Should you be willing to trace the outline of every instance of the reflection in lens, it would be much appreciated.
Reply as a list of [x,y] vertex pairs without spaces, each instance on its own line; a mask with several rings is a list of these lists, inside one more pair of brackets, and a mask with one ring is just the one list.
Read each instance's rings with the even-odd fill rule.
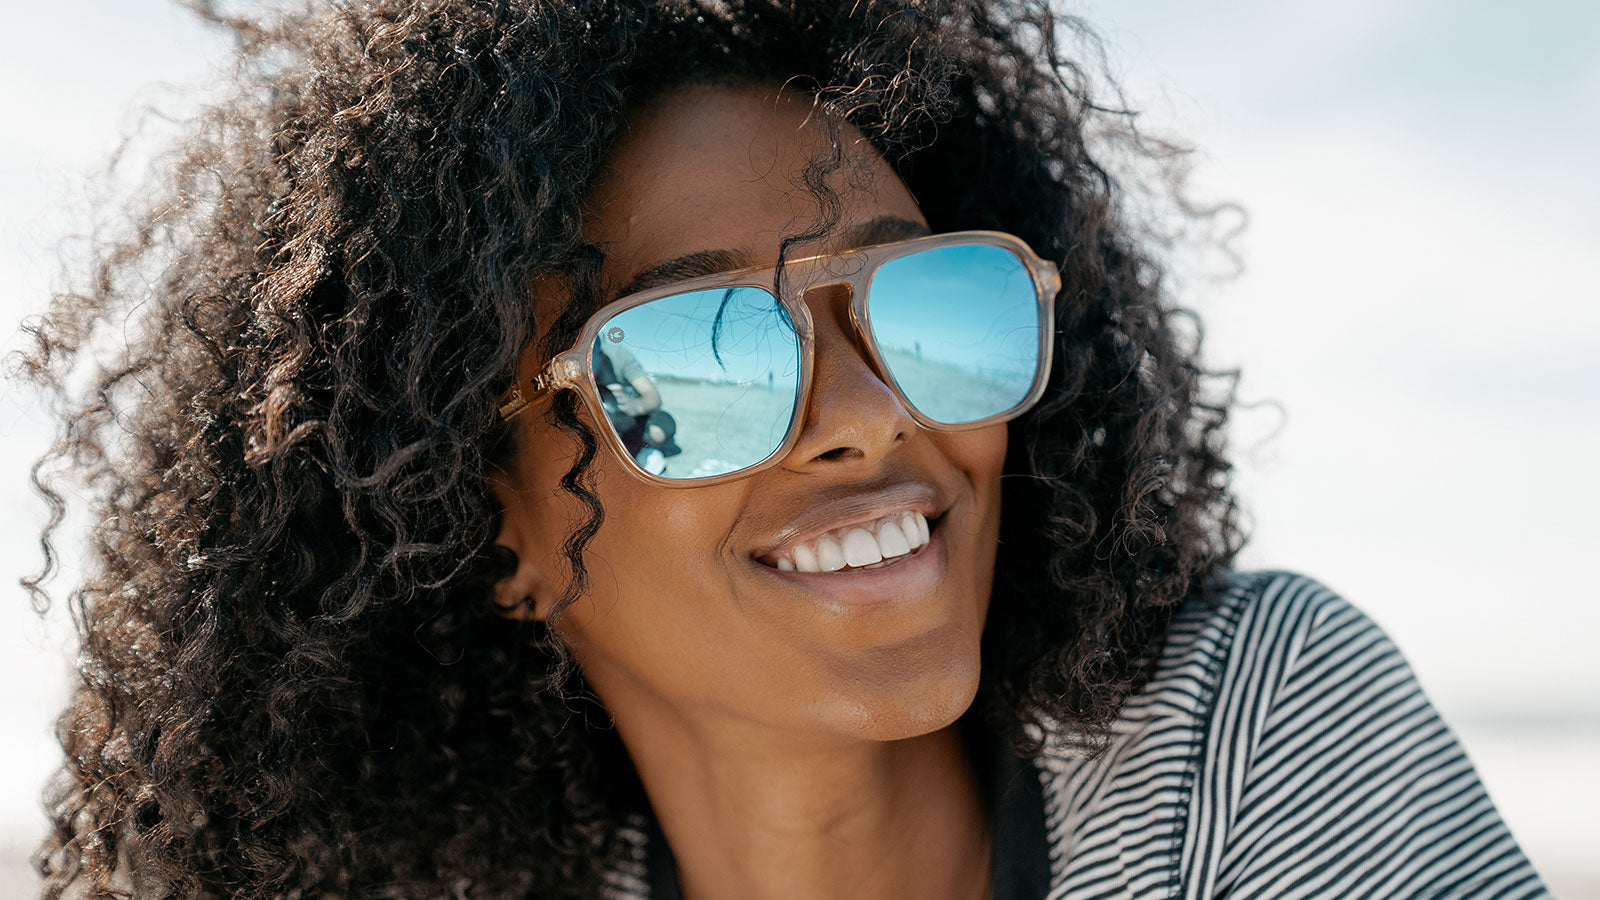
[[1041,316],[1032,276],[1017,254],[993,244],[963,244],[928,249],[891,260],[879,268],[870,284],[867,305],[873,339],[899,389],[919,412],[936,421],[951,425],[976,421],[1008,411],[1021,403],[1032,389],[1039,363]]
[[[800,342],[788,311],[767,291],[749,286],[675,294],[623,311],[602,324],[592,359],[599,392],[611,423],[630,453],[649,471],[674,479],[700,478],[735,471],[763,461],[782,444],[797,402],[801,363]],[[660,409],[642,414],[635,400],[651,385],[661,398]]]

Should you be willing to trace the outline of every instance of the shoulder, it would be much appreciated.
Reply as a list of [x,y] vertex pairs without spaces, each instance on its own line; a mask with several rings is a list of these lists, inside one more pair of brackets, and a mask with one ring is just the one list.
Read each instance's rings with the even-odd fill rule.
[[1114,730],[1119,739],[1136,735],[1157,721],[1191,729],[1198,741],[1200,732],[1213,725],[1218,707],[1238,702],[1243,696],[1259,702],[1295,686],[1291,675],[1302,666],[1307,654],[1326,647],[1329,641],[1365,643],[1372,651],[1399,654],[1385,632],[1365,614],[1319,581],[1301,574],[1283,571],[1231,572],[1225,589],[1207,596],[1197,592],[1184,603],[1169,625],[1167,638],[1145,686],[1129,700]]
[[1449,736],[1405,658],[1388,634],[1364,612],[1317,580],[1296,573],[1269,571],[1235,574],[1227,590],[1214,604],[1192,599],[1177,617],[1161,662],[1149,686],[1129,704],[1134,709],[1180,684],[1190,684],[1185,722],[1195,743],[1188,762],[1195,777],[1209,778],[1214,802],[1227,807],[1238,801],[1249,785],[1274,776],[1272,769],[1311,764],[1321,752],[1384,757],[1429,736]]
[[[1378,626],[1348,602],[1315,579],[1289,571],[1231,572],[1224,590],[1206,595],[1198,591],[1186,600],[1170,622],[1166,640],[1145,687],[1130,697],[1119,720],[1113,725],[1114,743],[1134,738],[1154,720],[1199,730],[1212,715],[1219,695],[1229,684],[1249,683],[1260,691],[1281,688],[1282,676],[1297,664],[1303,654],[1325,635],[1347,629],[1386,643],[1388,639]],[[1077,757],[1081,741],[1047,723],[1044,730],[1049,756]]]
[[1144,688],[1129,698],[1099,753],[1086,753],[1080,736],[1045,724],[1045,750],[1035,760],[1043,787],[1054,884],[1068,896],[1090,896],[1132,883],[1150,885],[1158,895],[1173,896],[1185,878],[1185,860],[1192,854],[1193,816],[1207,817],[1214,808],[1214,783],[1208,777],[1220,755],[1249,754],[1238,746],[1237,719],[1239,713],[1271,709],[1271,698],[1319,632],[1351,611],[1350,605],[1312,578],[1286,572],[1231,573],[1224,591],[1191,596],[1173,617],[1163,649]]
[[1269,587],[1241,618],[1230,670],[1256,669],[1256,678],[1224,678],[1219,686],[1202,765],[1196,803],[1216,814],[1195,820],[1187,857],[1190,870],[1232,897],[1282,897],[1294,892],[1341,897],[1362,889],[1390,897],[1472,898],[1548,896],[1538,877],[1500,817],[1463,747],[1428,699],[1406,659],[1384,631],[1355,607],[1308,579],[1281,577],[1268,580],[1284,597],[1273,597]]
[[1349,647],[1360,646],[1373,653],[1399,655],[1392,641],[1377,623],[1343,597],[1315,579],[1288,571],[1234,573],[1226,591],[1214,602],[1192,597],[1174,619],[1167,644],[1153,681],[1157,683],[1175,666],[1203,668],[1203,687],[1213,694],[1231,686],[1274,693],[1296,686],[1291,674],[1303,670],[1308,654],[1326,651],[1331,644]]
[[1360,632],[1387,641],[1387,637],[1374,622],[1343,597],[1312,577],[1285,571],[1232,573],[1227,589],[1212,603],[1197,595],[1188,600],[1173,621],[1162,663],[1178,658],[1218,665],[1235,658],[1242,663],[1293,662],[1315,638],[1333,631]]
[[620,375],[630,378],[642,373],[642,368],[635,357],[627,347],[619,343],[600,342],[600,348],[602,352],[618,370]]
[[1270,571],[1237,574],[1219,602],[1182,611],[1152,685],[1159,686],[1175,664],[1202,672],[1195,712],[1199,732],[1207,738],[1211,754],[1236,765],[1240,754],[1257,761],[1275,736],[1327,731],[1328,739],[1353,740],[1361,736],[1336,729],[1342,715],[1378,709],[1405,711],[1392,725],[1415,728],[1438,718],[1401,651],[1383,628],[1354,604],[1315,579],[1295,573]]
[[1236,573],[1220,597],[1190,599],[1178,613],[1153,677],[1126,705],[1105,753],[1092,757],[1054,747],[1037,761],[1044,786],[1055,883],[1065,896],[1098,896],[1132,882],[1156,886],[1165,897],[1339,896],[1374,889],[1383,897],[1543,897],[1543,887],[1500,819],[1461,747],[1425,695],[1405,659],[1386,633],[1359,609],[1314,579],[1287,572]]

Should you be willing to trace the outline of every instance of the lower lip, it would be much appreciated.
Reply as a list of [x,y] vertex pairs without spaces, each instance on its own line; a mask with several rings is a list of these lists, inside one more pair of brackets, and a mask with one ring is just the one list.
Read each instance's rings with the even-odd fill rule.
[[908,557],[887,566],[824,572],[783,571],[753,560],[753,564],[770,577],[777,579],[789,589],[803,591],[819,603],[841,607],[866,607],[913,601],[930,593],[944,579],[947,562],[942,530],[935,528],[930,535],[930,541]]

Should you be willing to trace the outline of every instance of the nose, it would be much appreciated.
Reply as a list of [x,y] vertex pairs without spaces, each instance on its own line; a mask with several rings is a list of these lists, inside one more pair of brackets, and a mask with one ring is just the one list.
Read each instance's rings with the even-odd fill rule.
[[848,474],[855,469],[870,469],[907,439],[916,426],[897,396],[872,367],[868,351],[851,320],[851,286],[845,283],[812,287],[803,297],[811,315],[814,329],[812,386],[799,438],[783,464],[796,471]]

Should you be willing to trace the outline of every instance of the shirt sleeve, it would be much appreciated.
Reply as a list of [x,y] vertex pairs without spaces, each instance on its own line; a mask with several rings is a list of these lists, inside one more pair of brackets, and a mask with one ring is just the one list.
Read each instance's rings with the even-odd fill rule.
[[1312,595],[1296,614],[1270,618],[1285,624],[1278,637],[1281,665],[1264,667],[1258,706],[1244,717],[1254,721],[1238,776],[1241,789],[1222,843],[1214,896],[1234,900],[1301,898],[1474,898],[1536,898],[1550,895],[1497,812],[1463,748],[1426,697],[1406,660],[1383,630],[1355,607],[1308,579],[1300,579],[1302,595]]
[[638,379],[647,377],[647,373],[631,351],[621,345],[608,345],[602,344],[602,351],[609,358],[618,377],[631,384]]

